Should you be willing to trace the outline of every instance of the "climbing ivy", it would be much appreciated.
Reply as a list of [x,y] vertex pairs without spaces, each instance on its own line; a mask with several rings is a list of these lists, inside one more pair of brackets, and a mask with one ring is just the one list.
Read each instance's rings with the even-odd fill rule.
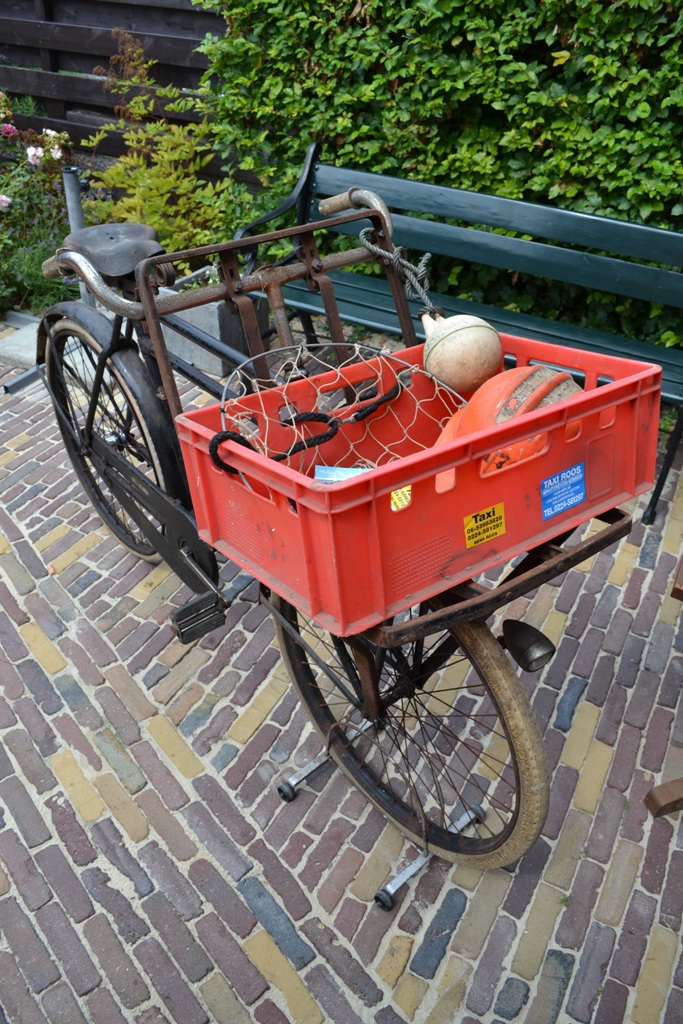
[[[219,142],[243,170],[254,173],[266,191],[252,208],[269,207],[292,187],[311,139],[323,141],[326,161],[444,184],[668,227],[683,228],[683,150],[682,7],[662,0],[493,0],[363,0],[294,0],[283,6],[264,0],[193,0],[226,19],[225,35],[208,37],[203,45],[217,104]],[[473,286],[455,273],[458,289]],[[617,314],[629,316],[628,303]]]

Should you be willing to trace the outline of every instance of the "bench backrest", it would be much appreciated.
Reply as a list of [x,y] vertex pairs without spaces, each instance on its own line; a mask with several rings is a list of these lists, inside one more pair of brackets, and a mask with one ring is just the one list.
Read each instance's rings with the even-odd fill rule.
[[[656,228],[531,203],[329,165],[311,160],[307,183],[301,190],[297,215],[299,223],[320,219],[317,204],[320,198],[343,193],[353,186],[370,190],[380,195],[392,212],[395,243],[418,252],[426,252],[571,283],[596,291],[604,291],[683,309],[683,273],[674,268],[683,268],[683,234]],[[500,229],[528,236],[518,238],[489,229]],[[640,260],[660,266],[648,266],[631,260]],[[402,211],[425,216],[408,216]]]

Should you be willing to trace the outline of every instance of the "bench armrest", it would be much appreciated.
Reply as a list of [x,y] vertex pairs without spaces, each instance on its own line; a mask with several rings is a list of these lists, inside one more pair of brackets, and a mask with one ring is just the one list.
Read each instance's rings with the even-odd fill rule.
[[[319,157],[321,148],[320,143],[312,143],[308,148],[303,168],[296,185],[287,197],[277,206],[236,231],[232,240],[238,240],[246,236],[258,233],[257,229],[276,219],[296,207],[296,223],[301,223],[308,219],[305,213],[309,200],[310,183],[314,166]],[[256,248],[245,251],[244,256],[249,269],[253,268],[256,261],[257,252]]]

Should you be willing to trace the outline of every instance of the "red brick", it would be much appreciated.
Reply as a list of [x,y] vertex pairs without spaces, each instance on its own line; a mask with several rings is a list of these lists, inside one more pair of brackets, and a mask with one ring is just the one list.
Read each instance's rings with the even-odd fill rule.
[[60,973],[52,957],[36,932],[32,919],[24,913],[18,902],[13,897],[0,901],[0,927],[17,963],[33,992],[39,993],[60,979]]
[[209,1018],[191,991],[166,953],[156,939],[150,937],[141,942],[135,947],[134,954],[142,965],[159,995],[177,1024],[209,1024]]
[[132,1009],[149,999],[149,992],[137,969],[123,947],[106,917],[102,913],[88,920],[83,927],[84,936],[90,948],[97,958],[100,966],[123,1005],[128,1009]]
[[216,914],[211,913],[196,923],[196,930],[200,940],[213,960],[228,982],[247,1006],[251,1006],[269,987],[266,981],[238,944],[228,932]]
[[35,856],[35,861],[49,884],[57,896],[69,917],[77,923],[81,923],[94,913],[94,907],[86,891],[60,848],[53,845],[39,850]]

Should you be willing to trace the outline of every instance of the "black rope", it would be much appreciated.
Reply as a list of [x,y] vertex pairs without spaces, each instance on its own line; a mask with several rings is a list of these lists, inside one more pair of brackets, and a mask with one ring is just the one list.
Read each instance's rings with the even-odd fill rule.
[[[282,425],[292,427],[307,422],[315,422],[328,424],[328,430],[297,441],[286,451],[270,456],[275,461],[281,462],[301,452],[325,443],[333,438],[338,432],[342,421],[325,413],[312,411],[304,411],[282,421]],[[227,472],[236,473],[240,472],[224,461],[218,454],[218,447],[223,441],[231,440],[253,451],[259,451],[249,441],[236,431],[224,430],[215,434],[209,444],[209,454],[215,466]],[[362,422],[388,402],[399,395],[404,386],[398,379],[396,384],[383,395],[356,411],[346,422]]]

